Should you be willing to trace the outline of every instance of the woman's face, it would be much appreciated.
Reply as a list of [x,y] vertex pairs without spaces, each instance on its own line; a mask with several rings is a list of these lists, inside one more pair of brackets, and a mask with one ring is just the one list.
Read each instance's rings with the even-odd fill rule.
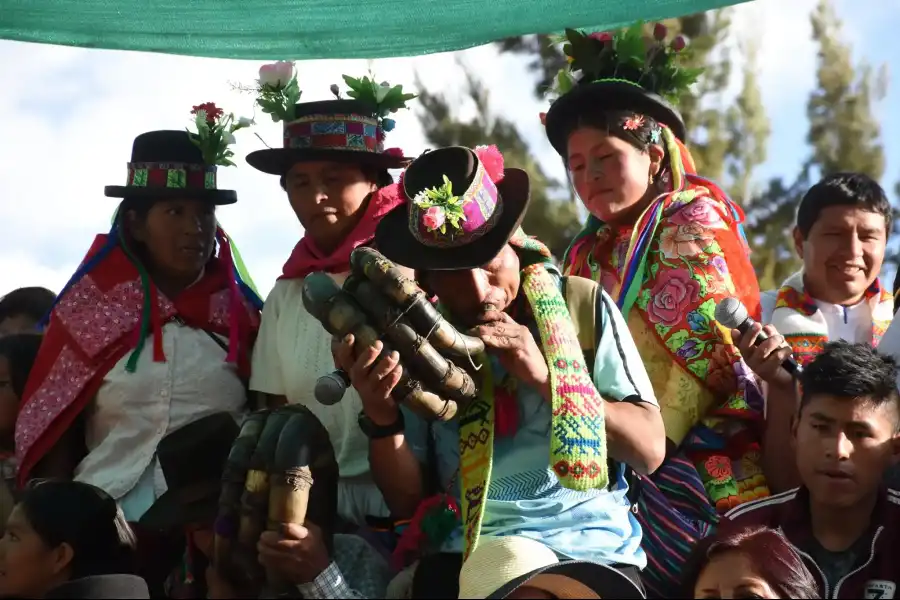
[[145,246],[157,274],[188,286],[198,277],[214,252],[216,227],[215,206],[208,202],[190,199],[169,199],[156,201],[142,223],[132,214],[131,225],[133,238]]
[[298,163],[292,166],[285,177],[285,188],[291,205],[301,224],[321,251],[329,253],[336,249],[357,224],[362,215],[361,208],[369,194],[377,189],[377,185],[369,180],[358,165],[333,162],[318,161]]
[[636,211],[642,207],[641,202],[649,193],[651,175],[658,173],[663,154],[661,146],[652,145],[649,152],[644,152],[625,141],[593,127],[584,126],[577,129],[569,136],[567,160],[573,184],[581,200],[592,215],[605,222],[613,223],[626,221],[637,217]]
[[746,599],[755,598],[774,599],[778,598],[772,586],[755,570],[753,562],[743,553],[732,551],[714,555],[707,564],[698,578],[694,588],[694,597],[700,599]]
[[19,406],[19,399],[13,390],[10,376],[8,359],[4,356],[0,355],[0,438],[13,434]]
[[43,597],[47,591],[68,580],[68,569],[73,557],[72,549],[67,543],[50,549],[31,526],[20,504],[14,508],[6,525],[5,535],[0,539],[0,597],[37,598]]

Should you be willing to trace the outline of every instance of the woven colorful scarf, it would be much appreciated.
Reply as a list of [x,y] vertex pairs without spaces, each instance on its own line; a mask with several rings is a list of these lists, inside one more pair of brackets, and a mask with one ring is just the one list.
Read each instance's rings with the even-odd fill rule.
[[[563,487],[579,491],[602,488],[608,485],[607,450],[603,400],[593,384],[570,314],[556,279],[544,265],[549,259],[549,250],[537,240],[527,237],[519,229],[509,243],[525,255],[537,255],[538,261],[524,267],[522,271],[522,287],[536,320],[550,376],[552,416],[549,463]],[[464,561],[477,546],[485,509],[485,500],[491,477],[495,420],[494,383],[490,365],[486,363],[483,369],[482,391],[478,400],[471,403],[460,417],[460,466],[462,515],[465,539]]]
[[[805,365],[824,349],[825,344],[830,340],[827,323],[816,303],[805,290],[802,271],[790,276],[778,291],[775,310],[772,315],[772,324],[791,346],[795,358],[801,365]],[[877,346],[893,317],[893,295],[876,279],[865,293],[865,301],[870,305],[872,320],[872,335],[869,341],[873,346]]]

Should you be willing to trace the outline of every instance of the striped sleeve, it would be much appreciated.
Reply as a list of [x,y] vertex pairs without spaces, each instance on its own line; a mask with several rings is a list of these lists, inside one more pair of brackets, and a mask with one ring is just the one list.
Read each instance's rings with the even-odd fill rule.
[[719,525],[719,531],[732,530],[755,525],[759,525],[776,527],[780,524],[772,522],[775,512],[784,504],[795,501],[799,490],[795,488],[782,493],[742,504],[728,511],[722,519]]

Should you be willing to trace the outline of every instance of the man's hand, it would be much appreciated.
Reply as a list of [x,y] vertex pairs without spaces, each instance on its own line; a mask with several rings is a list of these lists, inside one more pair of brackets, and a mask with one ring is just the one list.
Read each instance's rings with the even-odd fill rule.
[[498,356],[501,364],[508,372],[522,382],[538,390],[548,399],[550,395],[549,370],[544,356],[540,347],[527,327],[516,322],[506,312],[493,312],[488,314],[489,322],[473,329],[470,333],[484,341],[486,347]]
[[[793,389],[794,383],[792,376],[781,365],[786,358],[791,355],[792,350],[775,328],[771,324],[764,327],[755,322],[751,329],[745,335],[736,329],[731,331],[732,338],[737,345],[745,362],[757,375],[771,386],[783,389]],[[754,345],[756,339],[762,330],[769,338]]]
[[285,524],[281,533],[268,531],[261,534],[258,544],[259,562],[265,567],[274,571],[295,585],[310,583],[327,568],[331,561],[323,541],[321,530],[311,522],[305,525]]
[[384,347],[381,341],[376,342],[375,346],[363,349],[358,357],[354,357],[354,335],[348,335],[342,340],[335,339],[332,343],[332,351],[336,365],[347,373],[353,386],[360,396],[365,414],[378,426],[388,426],[397,421],[399,408],[391,396],[392,391],[399,381],[402,374],[402,368],[399,363],[399,354],[395,351],[378,361],[378,357]]

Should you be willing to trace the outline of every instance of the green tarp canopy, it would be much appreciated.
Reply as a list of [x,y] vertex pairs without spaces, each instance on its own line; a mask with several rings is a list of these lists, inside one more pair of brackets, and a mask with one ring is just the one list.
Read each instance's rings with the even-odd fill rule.
[[744,0],[180,0],[0,0],[0,39],[97,48],[145,51],[221,58],[266,59],[379,58],[416,55],[464,49],[506,37],[532,33],[561,31],[566,27],[582,27],[603,30],[643,20],[670,18],[740,3]]

